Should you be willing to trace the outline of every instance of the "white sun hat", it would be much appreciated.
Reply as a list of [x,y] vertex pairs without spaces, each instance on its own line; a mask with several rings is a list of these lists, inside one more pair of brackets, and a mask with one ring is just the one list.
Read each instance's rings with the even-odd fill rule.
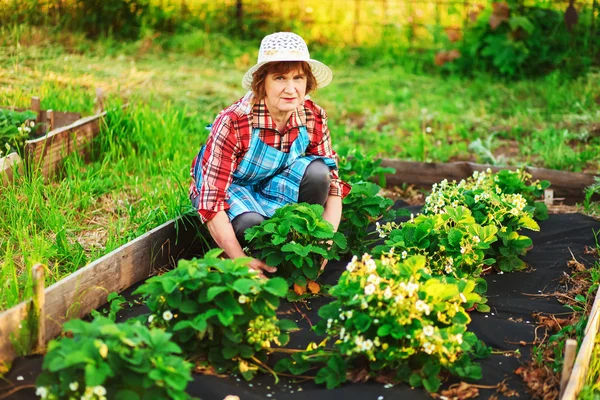
[[245,74],[242,80],[242,85],[246,90],[251,90],[254,72],[263,65],[270,62],[285,61],[304,61],[308,63],[317,82],[317,88],[323,88],[331,83],[333,75],[329,67],[319,61],[311,59],[306,43],[299,35],[289,32],[279,32],[265,36],[261,42],[259,51],[257,64],[250,68]]

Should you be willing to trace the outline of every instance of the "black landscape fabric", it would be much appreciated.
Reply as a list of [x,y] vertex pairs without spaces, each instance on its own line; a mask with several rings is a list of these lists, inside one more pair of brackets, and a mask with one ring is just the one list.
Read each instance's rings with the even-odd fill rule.
[[[553,298],[538,295],[563,291],[560,281],[563,272],[567,272],[567,261],[572,258],[571,253],[581,262],[588,266],[594,261],[584,254],[585,246],[595,246],[594,231],[600,231],[600,222],[580,214],[560,214],[540,223],[540,232],[522,231],[533,239],[534,246],[524,258],[530,267],[527,271],[507,274],[493,274],[485,276],[488,283],[489,313],[471,312],[472,321],[468,328],[497,352],[519,350],[522,356],[494,354],[480,362],[483,369],[483,379],[475,383],[482,385],[496,385],[504,380],[510,389],[517,391],[521,400],[529,398],[519,377],[513,371],[529,359],[535,333],[532,312],[555,313],[564,313],[569,311]],[[310,381],[296,382],[282,376],[278,384],[274,384],[274,378],[268,374],[261,374],[249,383],[236,376],[220,377],[194,374],[194,380],[188,385],[188,394],[206,400],[222,400],[228,395],[238,395],[241,400],[278,399],[344,400],[425,399],[430,397],[424,389],[411,389],[406,383],[389,387],[373,382],[344,385],[338,389],[329,390]],[[292,334],[288,348],[304,348],[312,341],[320,342],[321,338],[312,332],[309,325],[318,323],[318,309],[332,299],[322,297],[313,299],[295,306],[284,301],[280,308],[281,318],[294,318],[302,329]],[[41,369],[42,356],[15,359],[12,370],[5,376],[5,381],[0,380],[0,394],[19,386],[32,385]],[[348,258],[337,262],[330,262],[322,278],[323,283],[334,285],[345,268]],[[120,313],[119,321],[148,312],[146,306],[137,306]],[[30,387],[10,394],[8,399],[35,399],[34,389]],[[495,393],[495,389],[481,389],[479,398],[486,399]],[[451,378],[442,386],[447,387],[456,380]],[[410,208],[417,213],[418,208]]]

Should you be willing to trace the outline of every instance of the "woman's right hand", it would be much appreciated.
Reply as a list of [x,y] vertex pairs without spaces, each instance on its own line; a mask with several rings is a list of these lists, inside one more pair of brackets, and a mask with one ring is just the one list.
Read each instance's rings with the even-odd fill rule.
[[277,272],[277,268],[269,266],[264,262],[258,259],[254,258],[253,258],[248,265],[253,270],[257,271],[258,275],[263,278],[268,278],[264,275],[264,271],[271,273]]

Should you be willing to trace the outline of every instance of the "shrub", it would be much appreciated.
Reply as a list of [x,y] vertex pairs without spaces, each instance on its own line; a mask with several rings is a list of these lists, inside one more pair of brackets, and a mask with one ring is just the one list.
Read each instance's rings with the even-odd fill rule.
[[73,320],[66,323],[63,331],[69,335],[50,342],[43,364],[43,371],[36,381],[38,395],[44,399],[123,399],[132,400],[146,398],[159,398],[186,399],[190,397],[184,392],[187,384],[191,379],[191,365],[180,356],[181,350],[177,345],[171,342],[171,335],[159,329],[148,329],[139,322],[118,324],[105,317],[98,316],[91,322]]
[[177,268],[165,274],[151,278],[134,293],[142,295],[152,313],[148,319],[151,326],[165,329],[173,334],[173,340],[185,350],[201,356],[219,372],[232,371],[239,372],[249,381],[263,366],[272,344],[285,345],[289,339],[289,331],[297,328],[293,321],[277,319],[276,313],[281,297],[285,296],[288,286],[282,278],[261,279],[247,266],[248,258],[240,258],[233,260],[217,258],[223,250],[210,250],[203,259],[181,260]]
[[564,12],[550,8],[532,7],[523,7],[517,0],[510,0],[506,2],[494,2],[491,8],[486,8],[478,15],[473,14],[475,21],[467,25],[464,32],[465,40],[458,41],[451,46],[458,56],[451,62],[446,64],[445,68],[458,70],[465,73],[471,73],[475,70],[487,70],[507,77],[543,75],[557,68],[570,75],[578,75],[585,72],[593,62],[589,50],[593,48],[594,37],[590,36],[591,28],[587,25],[591,18],[579,18],[579,23],[573,26],[571,33],[566,25]]
[[377,183],[382,187],[386,187],[385,174],[392,174],[396,172],[394,168],[388,167],[381,167],[382,160],[363,154],[354,150],[350,150],[344,155],[340,157],[340,161],[339,174],[341,179],[349,183],[354,183],[372,181],[377,180]]
[[393,220],[396,216],[396,211],[391,208],[394,202],[390,199],[378,195],[380,187],[372,182],[359,182],[353,184],[351,192],[343,199],[343,213],[339,228],[339,231],[343,232],[347,239],[348,245],[344,253],[351,253],[355,255],[361,255],[369,251],[372,245],[379,238],[368,239],[369,234],[367,230],[370,225],[379,220],[386,221]]
[[313,293],[320,292],[320,286],[315,282],[321,272],[322,260],[340,259],[340,251],[346,248],[347,242],[342,234],[333,230],[333,226],[322,218],[323,207],[319,205],[311,205],[304,203],[298,204],[289,204],[277,210],[271,218],[246,231],[245,237],[253,251],[257,252],[259,258],[263,260],[269,265],[278,267],[277,274],[286,279],[288,285],[293,287],[297,295],[302,295],[308,290]]
[[480,173],[476,171],[473,176],[458,183],[445,180],[438,185],[434,184],[432,188],[432,193],[427,197],[423,213],[427,215],[442,214],[450,207],[466,206],[471,212],[475,222],[483,227],[492,226],[496,227],[499,240],[487,253],[493,257],[499,270],[508,272],[524,268],[525,263],[518,257],[525,254],[532,244],[531,239],[518,233],[522,228],[539,231],[539,226],[533,218],[535,214],[542,218],[547,217],[547,210],[545,205],[534,201],[535,197],[542,193],[544,189],[550,185],[549,181],[524,183],[531,176],[523,171],[507,171],[494,175],[489,170]]
[[25,141],[34,136],[38,127],[35,123],[36,115],[34,111],[27,111],[21,112],[4,109],[0,109],[0,158],[5,154],[17,151],[21,151],[24,145]]
[[462,378],[471,379],[481,379],[481,368],[472,362],[472,358],[485,356],[490,353],[466,328],[471,319],[464,309],[481,300],[474,292],[475,284],[474,280],[433,277],[426,269],[425,256],[414,256],[400,262],[395,257],[384,257],[380,260],[374,260],[367,253],[360,260],[355,257],[342,275],[337,285],[331,288],[331,294],[338,298],[318,311],[322,319],[315,328],[317,334],[327,334],[329,342],[334,342],[333,353],[318,347],[304,354],[296,354],[290,359],[282,360],[276,367],[277,371],[288,370],[297,375],[310,368],[313,358],[328,364],[317,373],[317,381],[326,382],[328,387],[334,387],[345,381],[347,369],[353,374],[391,382],[404,381],[415,387],[423,386],[430,392],[436,391],[440,384],[440,373],[444,370]]

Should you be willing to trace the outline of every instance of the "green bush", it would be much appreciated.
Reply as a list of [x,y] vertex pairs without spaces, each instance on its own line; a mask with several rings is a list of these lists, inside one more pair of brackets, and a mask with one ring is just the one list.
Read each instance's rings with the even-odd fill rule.
[[4,109],[0,109],[0,158],[4,155],[12,152],[21,151],[26,140],[35,136],[36,131],[38,127],[35,123],[36,114],[32,111],[27,111],[21,112]]
[[307,292],[316,293],[320,292],[320,286],[315,282],[320,274],[323,260],[340,259],[340,253],[347,247],[347,242],[344,236],[338,232],[334,232],[332,225],[322,217],[323,207],[319,205],[312,205],[305,203],[289,204],[277,210],[272,217],[258,225],[247,230],[245,236],[251,250],[257,253],[257,257],[265,261],[268,265],[278,267],[277,275],[285,278],[289,286],[293,287],[296,294],[300,296]]
[[152,313],[148,319],[151,326],[165,329],[173,334],[173,341],[191,354],[197,354],[208,361],[209,365],[219,372],[231,371],[240,372],[247,380],[252,379],[258,370],[262,370],[272,343],[283,346],[289,341],[288,331],[296,329],[296,324],[289,320],[280,320],[275,316],[280,300],[286,294],[288,287],[282,278],[261,279],[246,265],[250,258],[241,258],[233,260],[217,258],[223,250],[210,250],[203,259],[181,260],[176,269],[150,279],[133,294],[141,294]]
[[464,40],[449,46],[460,51],[460,57],[444,66],[447,69],[469,74],[475,71],[489,71],[507,77],[529,77],[543,75],[558,68],[567,75],[576,76],[586,72],[593,61],[591,51],[596,41],[596,46],[600,45],[600,40],[590,35],[589,13],[582,13],[577,24],[569,31],[565,23],[564,11],[555,9],[538,7],[524,7],[516,0],[493,3],[493,7],[484,9],[475,22],[467,25],[464,31]]
[[43,371],[36,381],[38,395],[44,399],[108,399],[131,400],[153,398],[188,399],[185,389],[191,379],[191,365],[180,356],[181,350],[171,339],[172,335],[159,329],[148,329],[139,322],[118,324],[105,317],[98,316],[91,323],[75,319],[64,324],[64,331],[70,335],[50,342],[43,364]]
[[367,252],[378,239],[376,238],[369,239],[368,237],[374,235],[375,231],[369,233],[367,230],[370,225],[378,220],[389,221],[393,220],[396,216],[396,211],[391,208],[394,202],[392,200],[379,195],[381,188],[376,184],[369,182],[357,182],[352,185],[352,190],[343,200],[343,213],[339,228],[339,231],[343,233],[347,239],[348,245],[344,253],[350,253],[354,255],[361,255]]
[[466,279],[460,280],[444,277],[433,277],[427,270],[425,256],[414,256],[402,261],[391,255],[377,260],[366,254],[360,260],[355,257],[330,292],[337,297],[335,301],[321,308],[318,315],[322,318],[315,329],[318,334],[326,334],[329,342],[334,343],[332,351],[315,346],[307,352],[294,354],[291,359],[283,359],[274,367],[278,372],[287,370],[296,375],[302,375],[316,363],[327,363],[317,373],[315,382],[326,383],[328,388],[338,386],[348,378],[347,370],[359,373],[364,379],[368,377],[390,382],[404,381],[415,387],[424,386],[428,392],[438,391],[443,370],[465,379],[481,379],[481,367],[473,362],[473,358],[488,356],[489,350],[466,328],[471,319],[464,309],[482,300],[474,291],[476,285],[473,280]]

